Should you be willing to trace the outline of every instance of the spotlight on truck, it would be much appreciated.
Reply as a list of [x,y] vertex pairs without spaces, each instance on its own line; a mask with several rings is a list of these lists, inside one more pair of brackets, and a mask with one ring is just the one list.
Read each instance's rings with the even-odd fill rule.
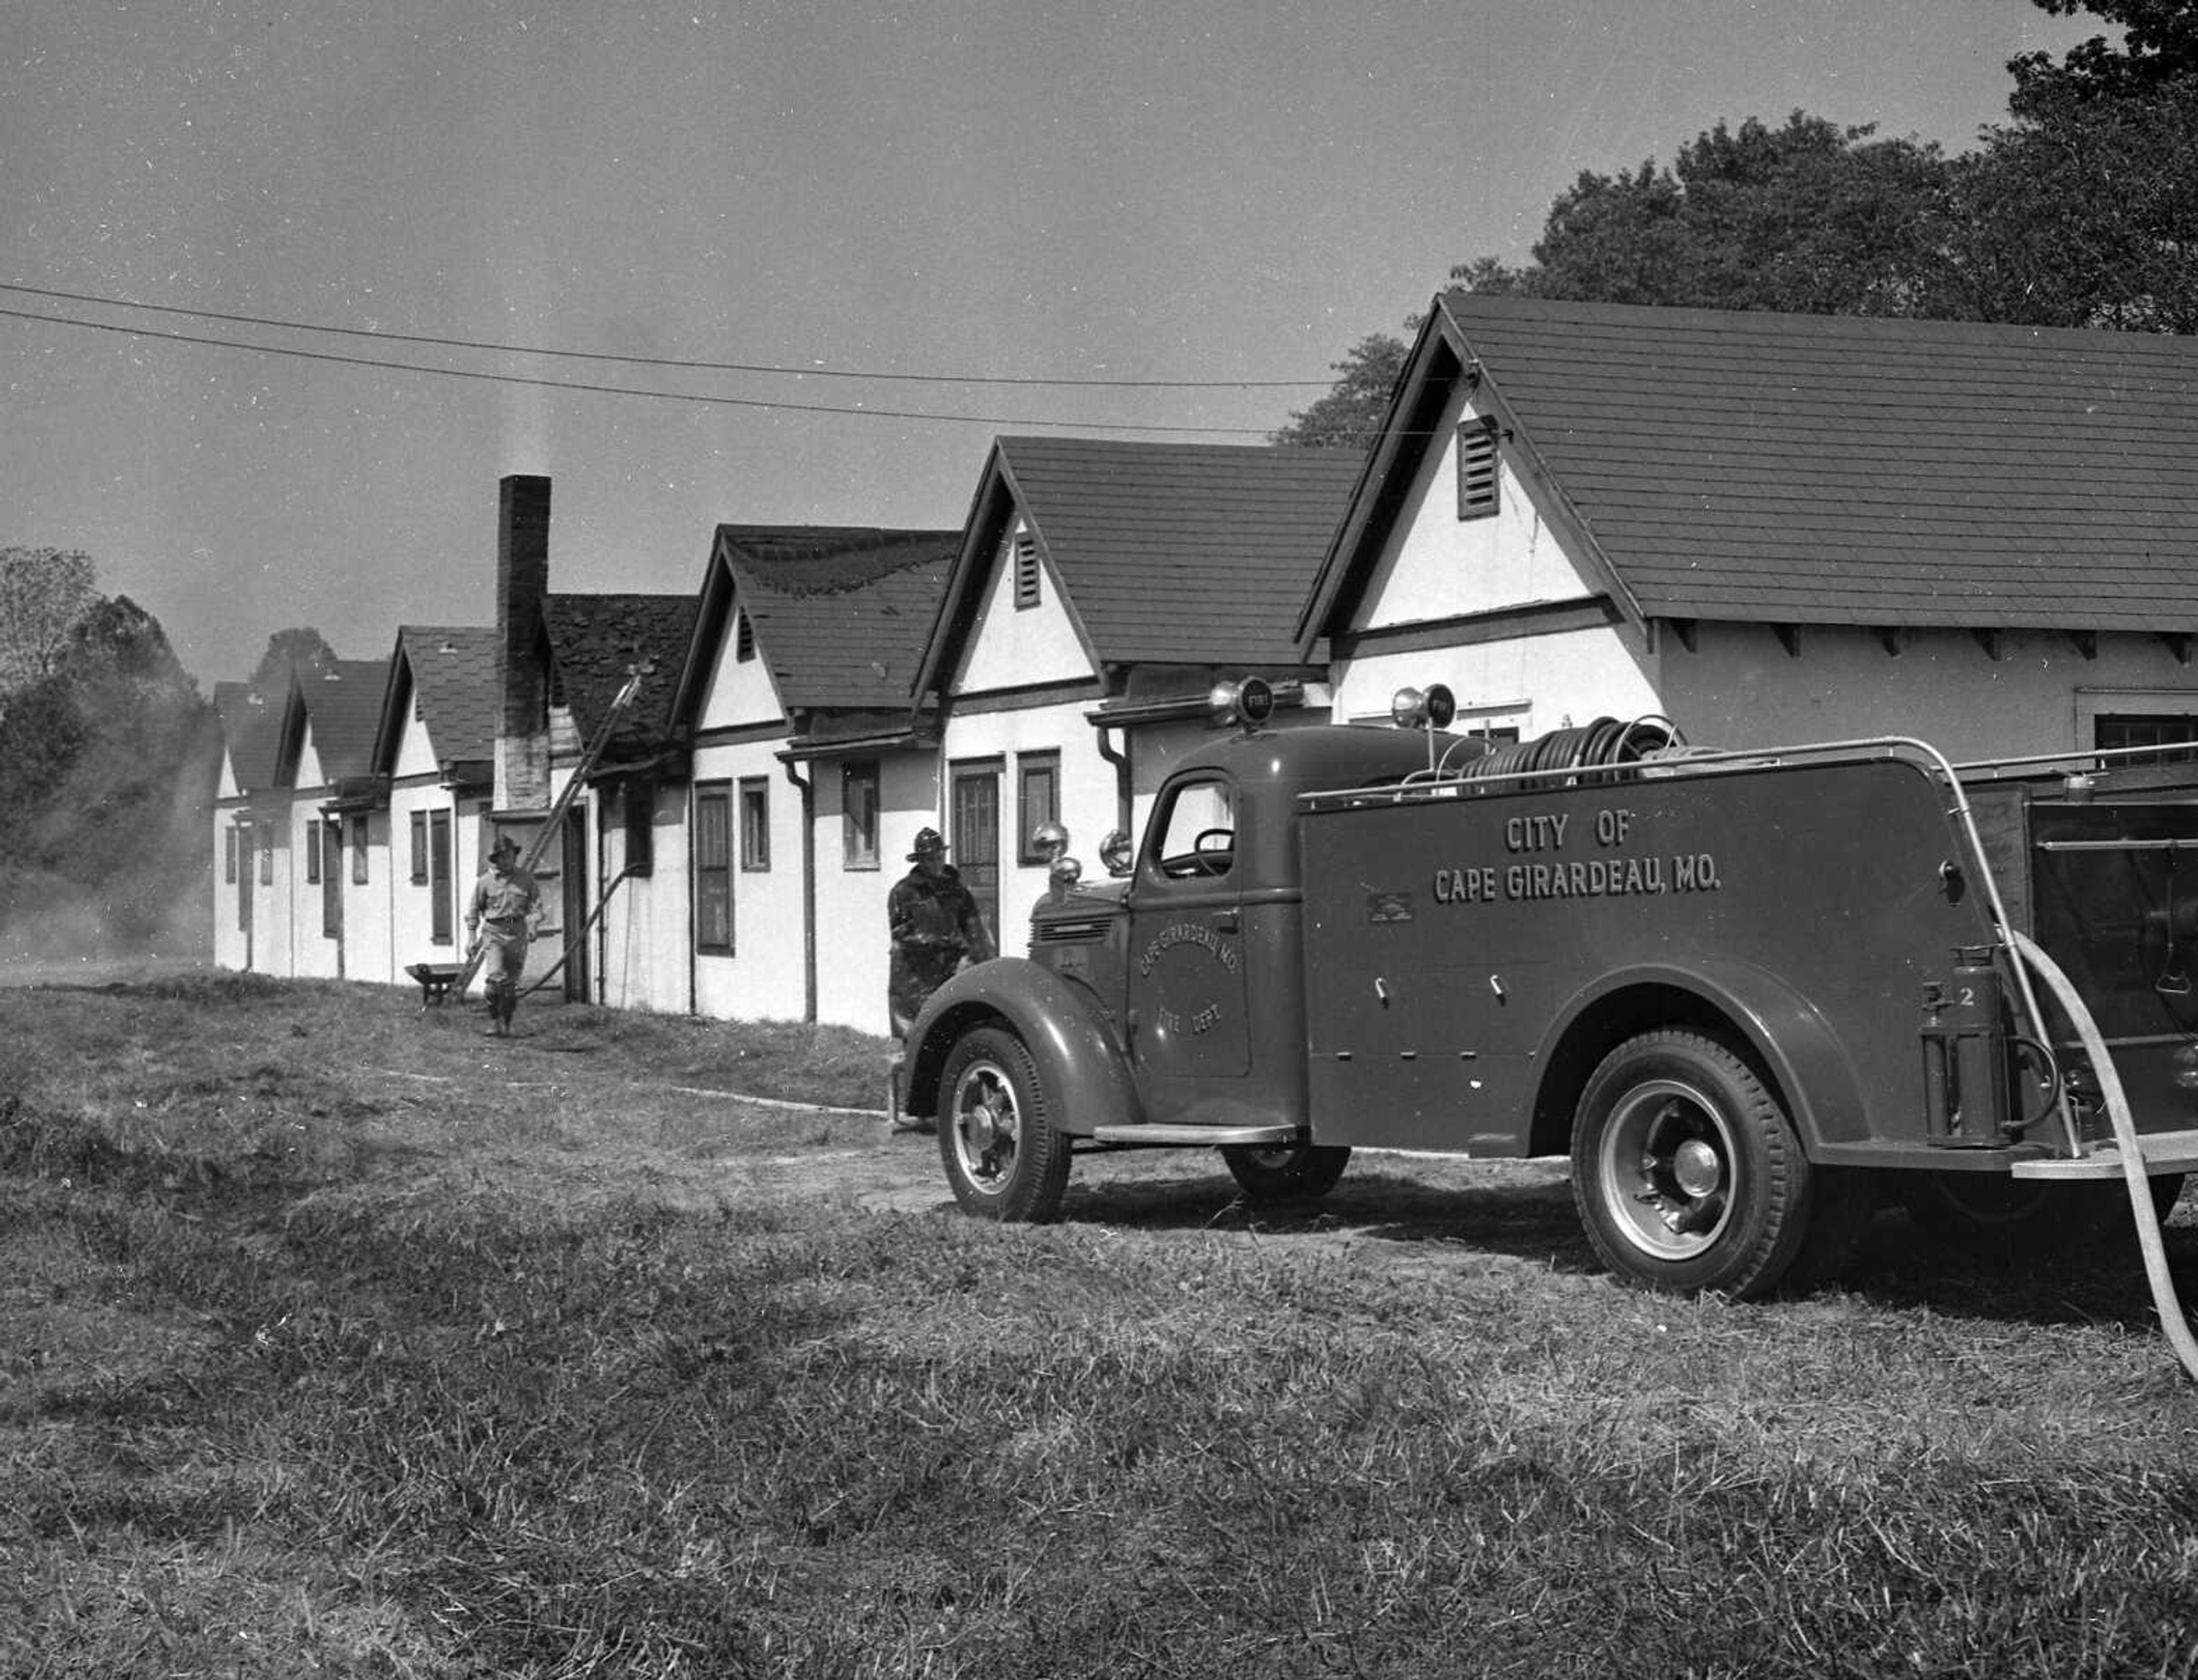
[[1257,730],[1271,718],[1275,709],[1275,697],[1270,683],[1254,675],[1236,681],[1226,681],[1215,684],[1208,695],[1208,705],[1216,722],[1224,725],[1238,724],[1248,731]]
[[1437,683],[1422,689],[1408,687],[1398,689],[1393,697],[1390,712],[1393,721],[1398,728],[1416,730],[1440,730],[1447,727],[1456,716],[1456,702],[1453,694],[1445,685]]

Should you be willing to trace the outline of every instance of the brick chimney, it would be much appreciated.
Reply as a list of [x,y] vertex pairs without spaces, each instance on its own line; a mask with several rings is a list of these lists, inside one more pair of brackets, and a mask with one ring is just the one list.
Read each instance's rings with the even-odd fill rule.
[[547,476],[506,475],[500,483],[497,565],[497,668],[500,707],[495,766],[494,806],[500,811],[540,811],[550,804],[545,671],[542,663],[540,613],[548,584],[551,481]]

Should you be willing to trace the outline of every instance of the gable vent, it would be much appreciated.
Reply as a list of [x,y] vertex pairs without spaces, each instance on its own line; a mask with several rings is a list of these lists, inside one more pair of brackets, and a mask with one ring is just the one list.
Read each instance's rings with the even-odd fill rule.
[[1460,423],[1457,434],[1457,517],[1462,520],[1489,517],[1499,511],[1498,438],[1495,421],[1486,417],[1476,417]]
[[1017,535],[1014,542],[1015,605],[1019,609],[1036,607],[1039,603],[1040,562],[1035,537],[1026,532]]
[[755,658],[756,649],[753,626],[749,616],[744,609],[737,612],[736,631],[736,658],[737,662],[750,662]]

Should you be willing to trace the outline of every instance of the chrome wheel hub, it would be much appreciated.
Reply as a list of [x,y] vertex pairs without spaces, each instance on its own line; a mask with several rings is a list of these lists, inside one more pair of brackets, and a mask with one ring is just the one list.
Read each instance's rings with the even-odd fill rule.
[[1020,1133],[1020,1122],[1012,1088],[1003,1070],[991,1061],[977,1061],[964,1069],[954,1090],[949,1133],[964,1172],[980,1189],[996,1189],[1012,1170]]
[[1621,1237],[1654,1259],[1681,1262],[1702,1254],[1719,1239],[1730,1222],[1736,1142],[1729,1122],[1716,1102],[1692,1085],[1674,1078],[1646,1080],[1624,1094],[1603,1131],[1596,1164],[1596,1187],[1603,1206]]

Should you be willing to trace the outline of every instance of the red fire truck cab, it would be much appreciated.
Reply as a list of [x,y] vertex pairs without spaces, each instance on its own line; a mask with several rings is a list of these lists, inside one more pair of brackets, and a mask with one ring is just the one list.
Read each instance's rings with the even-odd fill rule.
[[1734,753],[1687,749],[1662,723],[1598,723],[1503,747],[1427,728],[1247,727],[1189,755],[1160,788],[1145,834],[1119,880],[1055,892],[1034,912],[1028,953],[966,969],[932,998],[909,1038],[907,1109],[936,1119],[945,1171],[962,1207],[1005,1219],[1045,1220],[1058,1212],[1074,1152],[1158,1146],[1215,1147],[1247,1195],[1317,1194],[1334,1185],[1355,1148],[1509,1158],[1567,1154],[1579,1212],[1599,1255],[1632,1282],[1749,1296],[1835,1269],[1879,1195],[1893,1189],[1926,1219],[2056,1218],[2123,1187],[2086,1029],[2108,1047],[2159,1200],[2198,1156],[2198,800],[2191,770],[2098,757],[1955,768],[1921,741],[1887,740]]

